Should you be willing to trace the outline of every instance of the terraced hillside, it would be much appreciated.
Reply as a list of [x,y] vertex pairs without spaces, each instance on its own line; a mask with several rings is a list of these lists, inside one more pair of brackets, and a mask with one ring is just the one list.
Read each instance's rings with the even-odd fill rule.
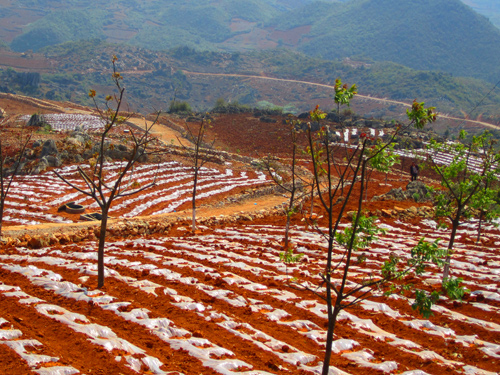
[[[40,175],[17,177],[12,186],[10,195],[6,205],[4,221],[6,225],[18,225],[23,224],[32,225],[44,223],[68,223],[80,220],[80,215],[68,214],[58,212],[59,207],[68,202],[84,205],[87,213],[98,211],[99,207],[92,199],[76,191],[67,185],[52,172],[47,172]],[[155,181],[155,185],[141,192],[137,196],[118,198],[110,211],[110,216],[126,218],[164,214],[187,208],[191,201],[193,185],[191,168],[178,162],[173,161],[156,164],[147,164],[139,166],[131,176],[136,182],[142,185],[147,185]],[[225,168],[203,168],[200,172],[198,191],[198,203],[202,204],[205,199],[215,196],[219,199],[246,189],[270,182],[262,172],[248,171],[243,170],[235,171],[229,166]],[[83,180],[79,176],[75,166],[69,166],[60,171],[61,175],[84,189],[85,185]],[[121,163],[117,163],[108,169],[107,181],[115,181]]]

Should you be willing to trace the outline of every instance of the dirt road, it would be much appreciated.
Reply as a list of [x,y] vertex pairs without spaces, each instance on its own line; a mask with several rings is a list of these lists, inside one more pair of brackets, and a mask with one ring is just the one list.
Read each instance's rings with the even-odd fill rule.
[[[151,134],[159,139],[167,145],[174,145],[178,146],[181,145],[178,139],[182,138],[181,134],[177,131],[166,125],[158,123],[155,123],[151,129]],[[143,129],[151,127],[152,122],[142,118],[132,117],[127,121]],[[186,139],[182,139],[183,145],[187,146],[190,144]]]
[[[216,76],[227,77],[237,77],[249,79],[265,80],[287,82],[320,87],[334,90],[335,86],[330,85],[298,80],[277,78],[262,76],[249,75],[235,74],[213,73],[189,72],[191,71],[181,70],[186,75]],[[493,129],[500,129],[500,126],[495,125],[485,122],[473,120],[458,118],[439,113],[439,117],[451,120],[458,121],[465,123],[479,125]],[[387,104],[396,104],[410,108],[411,104],[394,100],[372,97],[372,96],[357,94],[357,97],[369,100],[380,102]]]

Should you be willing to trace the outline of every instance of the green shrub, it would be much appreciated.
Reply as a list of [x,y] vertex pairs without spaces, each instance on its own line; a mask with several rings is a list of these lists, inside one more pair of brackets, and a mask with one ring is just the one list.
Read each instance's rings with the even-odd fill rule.
[[469,290],[465,288],[460,286],[460,285],[463,280],[462,278],[449,278],[443,283],[443,287],[446,291],[449,298],[453,300],[457,300],[461,301],[462,300],[465,293],[470,291]]
[[192,111],[191,107],[189,103],[185,101],[178,102],[176,101],[172,101],[169,108],[169,112],[172,113],[188,113]]

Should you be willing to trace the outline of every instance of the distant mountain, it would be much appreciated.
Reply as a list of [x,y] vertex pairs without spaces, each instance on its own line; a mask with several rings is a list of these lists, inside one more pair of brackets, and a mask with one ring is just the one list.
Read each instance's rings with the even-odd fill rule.
[[174,0],[165,1],[157,0],[111,0],[105,1],[91,0],[87,1],[71,0],[63,2],[56,0],[18,0],[3,8],[0,17],[0,39],[9,42],[14,51],[38,50],[43,47],[69,41],[83,40],[96,37],[112,42],[125,42],[147,48],[161,50],[185,45],[200,49],[218,49],[225,40],[245,31],[248,25],[258,25],[285,12],[310,4],[312,0]]
[[364,56],[377,61],[392,61],[415,69],[443,71],[459,76],[470,76],[496,82],[500,77],[500,30],[492,25],[486,18],[478,14],[459,0],[414,0],[410,1],[392,0],[353,0],[343,4],[320,4],[316,7],[309,5],[310,12],[292,11],[283,19],[273,21],[275,29],[288,30],[296,30],[307,26],[311,29],[302,36],[296,48],[307,54],[328,59],[338,59],[348,56]]
[[[284,47],[298,50],[312,56],[333,60],[349,57],[370,59],[374,61],[392,61],[415,69],[442,71],[458,76],[469,76],[496,82],[500,76],[500,29],[494,27],[485,17],[478,14],[460,0],[355,0],[345,1],[281,0],[174,0],[168,1],[154,0],[62,1],[56,0],[16,0],[4,6],[0,15],[0,40],[8,44],[12,50],[21,52],[30,50],[37,51],[47,46],[65,42],[98,38],[109,42],[124,43],[158,51],[183,46],[201,50],[222,51],[247,51]],[[500,9],[495,0],[462,0],[479,10]]]
[[500,2],[497,0],[461,0],[468,5],[478,13],[483,15],[491,21],[496,27],[500,28]]

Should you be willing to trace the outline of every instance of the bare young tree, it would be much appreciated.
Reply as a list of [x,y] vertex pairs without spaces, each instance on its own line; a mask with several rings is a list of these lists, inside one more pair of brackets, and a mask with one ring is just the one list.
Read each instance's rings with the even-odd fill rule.
[[26,150],[32,138],[33,131],[24,126],[16,133],[15,137],[7,137],[9,119],[6,115],[5,117],[0,118],[0,239],[2,236],[2,232],[3,222],[5,203],[14,179],[14,178],[23,168],[22,160]]
[[106,176],[106,170],[109,164],[106,160],[105,154],[108,146],[106,141],[112,129],[125,122],[128,118],[120,115],[120,111],[124,101],[125,88],[121,85],[122,77],[116,70],[117,59],[114,55],[112,61],[113,69],[112,80],[117,90],[117,94],[106,96],[104,110],[99,106],[96,99],[96,92],[92,89],[88,95],[93,99],[95,107],[104,123],[104,129],[100,136],[99,149],[91,160],[89,169],[78,165],[77,172],[85,184],[85,188],[81,188],[63,176],[57,170],[53,171],[62,181],[81,193],[92,198],[100,207],[102,215],[100,229],[98,251],[98,283],[97,288],[102,288],[104,284],[104,250],[109,211],[113,202],[116,198],[133,195],[154,185],[155,181],[141,187],[133,178],[133,171],[135,165],[141,157],[152,153],[151,146],[154,139],[151,133],[151,129],[158,119],[159,113],[153,123],[145,126],[144,131],[138,131],[133,128],[129,127],[130,140],[132,144],[132,149],[128,158],[121,166],[112,179]]
[[201,169],[209,160],[209,156],[207,150],[212,148],[216,140],[214,137],[209,143],[205,143],[207,128],[211,125],[211,120],[203,118],[197,126],[189,125],[186,121],[185,125],[186,137],[194,146],[190,146],[182,142],[178,136],[177,138],[181,146],[185,151],[191,162],[191,166],[193,173],[192,207],[192,231],[195,232],[196,228],[196,198],[199,174]]
[[[297,164],[299,147],[298,142],[298,138],[299,130],[297,129],[298,121],[289,118],[287,121],[291,145],[291,159],[289,163],[281,163],[270,155],[262,159],[262,164],[275,184],[288,194],[288,203],[285,208],[286,221],[283,245],[285,252],[290,251],[290,242],[289,237],[291,218],[298,210],[298,204],[306,194],[304,188],[310,184],[314,184],[314,179],[312,182],[308,182],[303,174],[299,173],[299,169]],[[311,199],[313,199],[314,189],[311,194]]]

